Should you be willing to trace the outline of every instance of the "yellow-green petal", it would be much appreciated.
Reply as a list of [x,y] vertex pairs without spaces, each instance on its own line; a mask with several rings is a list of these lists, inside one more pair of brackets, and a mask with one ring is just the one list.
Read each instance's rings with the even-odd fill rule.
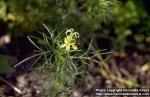
[[75,50],[77,50],[77,46],[74,44],[73,43],[72,48]]
[[66,47],[66,51],[69,51],[70,49],[70,45],[67,45]]
[[63,44],[59,47],[62,48],[63,48],[67,46],[66,44]]

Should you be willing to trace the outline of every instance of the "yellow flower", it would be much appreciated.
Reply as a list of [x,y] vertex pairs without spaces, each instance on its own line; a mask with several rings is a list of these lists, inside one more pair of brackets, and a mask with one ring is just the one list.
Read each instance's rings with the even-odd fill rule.
[[69,51],[70,49],[77,50],[76,41],[77,38],[79,38],[79,36],[78,32],[74,32],[74,30],[73,29],[69,29],[64,33],[66,33],[66,37],[64,39],[64,44],[61,45],[60,48],[65,48],[66,51]]

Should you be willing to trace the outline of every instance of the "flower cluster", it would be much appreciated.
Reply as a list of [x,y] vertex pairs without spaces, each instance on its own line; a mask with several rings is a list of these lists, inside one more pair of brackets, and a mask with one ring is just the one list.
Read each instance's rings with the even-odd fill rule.
[[60,44],[60,48],[65,48],[66,51],[68,51],[72,49],[75,50],[77,50],[76,41],[77,38],[79,38],[79,33],[74,31],[74,29],[69,29],[64,33],[66,33],[66,37],[64,38],[64,42],[61,46]]

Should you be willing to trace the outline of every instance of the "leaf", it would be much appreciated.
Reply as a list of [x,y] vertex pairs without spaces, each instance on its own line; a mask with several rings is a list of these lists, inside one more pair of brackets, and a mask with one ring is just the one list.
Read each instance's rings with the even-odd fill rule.
[[146,71],[150,70],[150,63],[148,62],[149,63],[144,63],[146,64],[142,65],[141,70],[142,72],[146,72]]
[[0,54],[0,74],[9,73],[13,72],[15,70],[7,63],[11,60],[15,58],[13,57],[8,55],[4,55]]
[[0,1],[0,19],[5,20],[6,20],[6,14],[7,10],[6,12],[7,8],[7,4],[3,1]]
[[135,79],[127,79],[126,81],[125,79],[125,84],[126,84],[128,88],[131,88],[139,86],[136,81]]

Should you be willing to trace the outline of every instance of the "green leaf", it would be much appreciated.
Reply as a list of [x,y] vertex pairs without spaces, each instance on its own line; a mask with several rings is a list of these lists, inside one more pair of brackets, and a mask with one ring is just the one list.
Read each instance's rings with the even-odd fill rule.
[[6,14],[7,10],[6,12],[7,8],[7,4],[3,1],[0,1],[0,19],[5,20],[6,20]]
[[0,54],[0,74],[9,73],[13,72],[15,70],[7,63],[11,60],[15,58],[8,55],[4,55]]

